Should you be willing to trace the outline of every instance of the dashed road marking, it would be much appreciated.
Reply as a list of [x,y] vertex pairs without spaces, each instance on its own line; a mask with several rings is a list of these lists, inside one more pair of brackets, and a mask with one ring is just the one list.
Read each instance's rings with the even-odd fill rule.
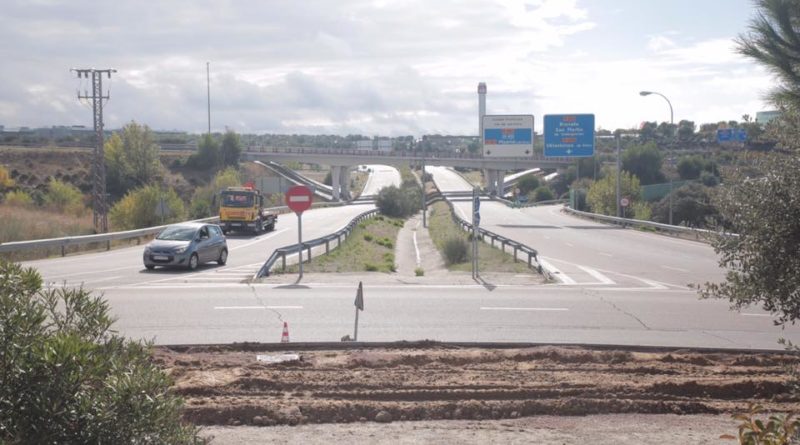
[[548,308],[526,307],[480,307],[480,310],[510,311],[540,311],[544,312],[555,311],[569,311],[569,308]]
[[303,309],[303,306],[215,306],[214,309],[217,310],[268,310],[272,309],[275,310],[298,309]]

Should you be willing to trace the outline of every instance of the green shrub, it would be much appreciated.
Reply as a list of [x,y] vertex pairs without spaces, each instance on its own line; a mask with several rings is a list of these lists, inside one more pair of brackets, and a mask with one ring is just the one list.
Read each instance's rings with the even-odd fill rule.
[[546,186],[540,186],[533,191],[533,198],[534,202],[546,201],[553,200],[554,198],[553,192]]
[[391,217],[404,218],[413,214],[419,210],[421,205],[421,189],[414,184],[405,186],[401,189],[394,186],[384,187],[379,192],[376,201],[376,205],[382,214]]
[[784,415],[771,415],[766,423],[755,417],[764,411],[763,406],[751,404],[748,413],[734,415],[733,418],[741,422],[738,429],[738,436],[727,434],[720,436],[720,438],[730,440],[738,440],[741,445],[789,445],[793,443],[800,431],[800,420],[792,413]]
[[0,393],[0,443],[106,443],[179,444],[202,443],[194,426],[181,424],[182,401],[170,392],[171,380],[152,362],[148,345],[127,340],[114,334],[110,329],[113,322],[106,302],[82,289],[63,288],[43,290],[41,276],[33,269],[24,269],[16,264],[0,261],[0,335],[4,340],[0,348],[0,374],[3,378]]
[[52,178],[48,184],[47,190],[43,198],[45,207],[51,210],[63,213],[68,213],[76,216],[80,216],[85,212],[86,208],[83,202],[83,196],[79,189],[74,186]]
[[369,233],[365,233],[363,237],[365,241],[369,242],[373,240],[373,235]]
[[385,253],[384,252],[383,258],[385,262],[393,264],[395,258],[393,253],[389,252]]
[[29,207],[33,205],[33,199],[30,194],[20,190],[16,190],[7,193],[4,198],[4,203],[11,206],[24,207]]
[[374,271],[378,271],[379,269],[379,267],[371,263],[365,263],[364,267],[366,271],[372,272]]
[[424,269],[420,267],[416,267],[414,271],[415,272],[415,276],[423,276],[424,274]]
[[[156,185],[150,185],[132,191],[127,194],[111,208],[109,215],[114,228],[123,230],[148,227],[185,220],[186,212],[183,202],[173,189],[163,190]],[[168,215],[158,216],[156,211],[162,198],[168,210]]]
[[467,241],[460,237],[454,237],[449,238],[445,241],[443,250],[446,263],[450,265],[466,262],[468,258],[468,245]]

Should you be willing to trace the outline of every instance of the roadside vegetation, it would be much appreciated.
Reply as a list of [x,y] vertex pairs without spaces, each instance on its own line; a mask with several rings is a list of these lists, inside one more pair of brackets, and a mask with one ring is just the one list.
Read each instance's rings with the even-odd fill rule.
[[115,334],[111,328],[113,322],[107,302],[83,289],[43,289],[41,276],[33,269],[26,269],[14,263],[0,261],[0,335],[4,339],[0,352],[0,443],[16,444],[31,443],[156,443],[185,444],[204,443],[196,427],[182,422],[183,402],[171,391],[172,381],[152,360],[150,345],[128,340]]
[[[405,223],[403,219],[379,215],[373,218],[368,219],[358,224],[351,234],[342,244],[330,251],[328,255],[320,254],[312,258],[311,263],[304,263],[304,272],[332,273],[345,272],[381,272],[388,273],[396,271],[394,251],[398,233]],[[287,273],[296,273],[299,269],[297,264],[287,268]],[[280,269],[276,269],[274,273],[281,273]]]
[[[454,271],[472,271],[470,235],[463,231],[453,220],[449,205],[443,202],[437,202],[430,207],[430,216],[428,220],[428,229],[432,240],[442,255],[449,270]],[[515,262],[512,256],[481,241],[478,245],[479,270],[486,272],[523,273],[533,273],[525,262]]]

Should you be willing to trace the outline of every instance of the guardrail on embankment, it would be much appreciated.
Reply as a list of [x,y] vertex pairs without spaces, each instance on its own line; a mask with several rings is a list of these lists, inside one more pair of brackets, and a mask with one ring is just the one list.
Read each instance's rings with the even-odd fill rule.
[[[37,240],[8,242],[0,244],[0,253],[8,253],[27,250],[57,248],[61,248],[61,256],[65,256],[68,247],[95,244],[106,243],[105,250],[111,250],[111,241],[137,239],[157,234],[168,225],[157,226],[133,230],[100,234],[67,237]],[[277,214],[289,213],[290,209],[286,206],[279,206],[267,209]],[[311,208],[328,207],[346,205],[343,203],[314,203]],[[191,222],[216,222],[220,219],[217,217],[211,217],[190,221]]]
[[[711,236],[717,235],[720,233],[712,230],[694,228],[658,223],[650,221],[622,218],[580,211],[565,206],[564,210],[571,214],[603,222],[610,223],[626,227],[649,228],[661,232],[688,237],[694,237],[697,241]],[[726,234],[732,236],[739,236],[735,234]]]
[[[505,252],[507,247],[512,248],[514,261],[519,261],[518,257],[520,252],[527,255],[527,263],[529,267],[535,269],[541,274],[547,272],[538,261],[538,251],[532,247],[495,233],[479,227],[478,226],[479,240],[485,240],[488,236],[491,246],[495,248],[495,243],[498,243],[501,250]],[[461,218],[456,211],[451,201],[445,200],[450,208],[451,214],[455,222],[464,230],[471,233],[473,229],[472,223]]]
[[372,209],[358,215],[353,219],[344,227],[334,233],[322,237],[307,241],[303,241],[302,244],[294,244],[276,249],[253,277],[253,279],[258,279],[265,276],[269,276],[271,270],[280,258],[282,262],[282,269],[285,270],[286,266],[286,259],[287,255],[295,254],[303,250],[307,251],[306,261],[310,261],[312,257],[312,248],[325,244],[325,254],[330,253],[330,244],[333,240],[337,240],[336,248],[341,245],[343,237],[346,240],[350,235],[357,224],[364,220],[373,216],[380,211],[377,209]]

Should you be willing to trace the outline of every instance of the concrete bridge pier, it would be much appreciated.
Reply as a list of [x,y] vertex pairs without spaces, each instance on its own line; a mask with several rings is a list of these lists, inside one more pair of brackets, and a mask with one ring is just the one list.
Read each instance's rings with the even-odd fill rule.
[[487,193],[491,194],[495,189],[495,169],[484,169],[484,176],[486,183],[486,189]]
[[339,183],[340,185],[341,168],[338,166],[331,166],[331,178],[332,196],[335,201],[339,201],[341,197]]
[[505,170],[495,170],[497,196],[501,198],[503,197],[505,188],[505,184],[504,180],[506,172]]
[[351,196],[349,186],[349,182],[350,177],[349,172],[350,166],[341,166],[337,168],[340,170],[339,177],[339,200],[348,200]]

